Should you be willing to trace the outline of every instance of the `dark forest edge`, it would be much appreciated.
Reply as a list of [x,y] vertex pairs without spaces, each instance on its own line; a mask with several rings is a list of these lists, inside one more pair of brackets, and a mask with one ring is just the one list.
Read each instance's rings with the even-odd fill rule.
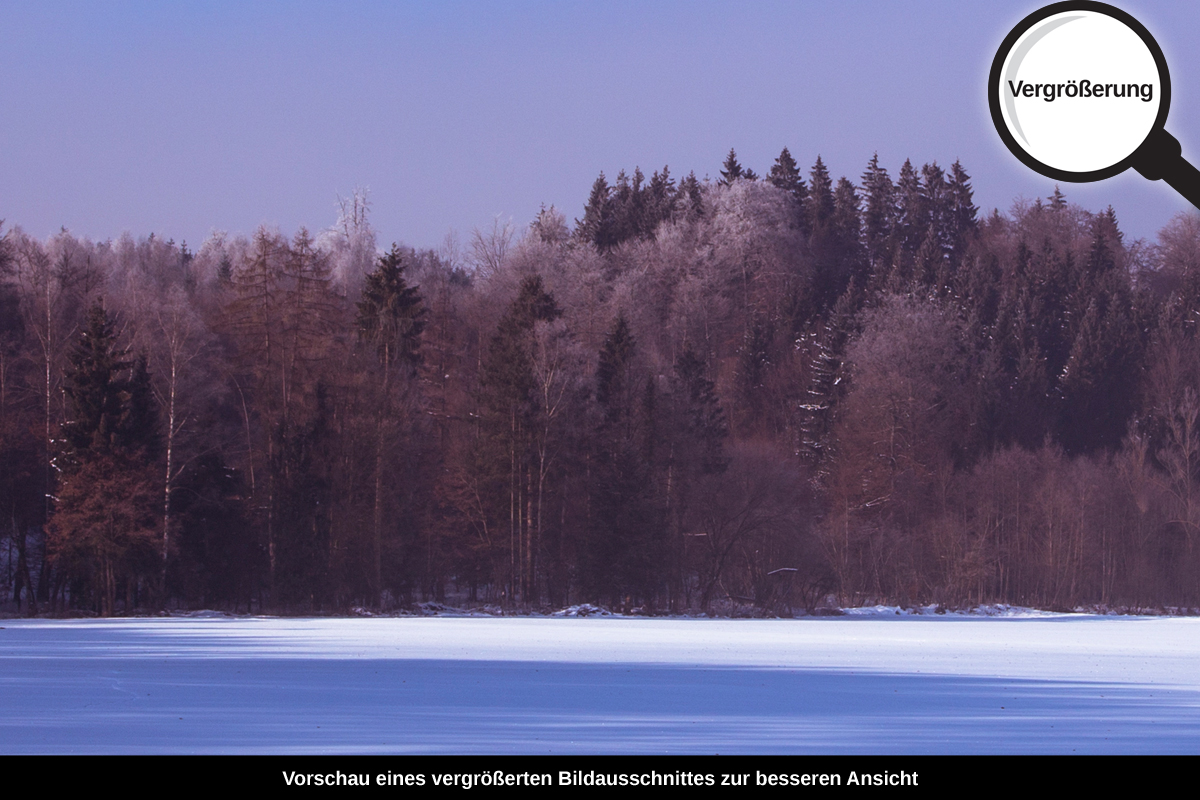
[[964,167],[903,164],[895,180],[873,157],[858,182],[832,179],[819,157],[805,179],[787,149],[761,179],[729,153],[718,181],[621,171],[611,185],[602,173],[573,227],[555,208],[544,209],[522,235],[500,224],[436,251],[378,250],[364,192],[344,201],[338,224],[316,236],[261,228],[250,237],[213,234],[196,250],[154,237],[91,242],[64,231],[42,242],[10,226],[0,242],[0,611],[31,615],[116,614],[210,608],[236,613],[382,613],[452,606],[538,613],[585,604],[633,613],[786,616],[866,603],[958,609],[997,604],[1053,609],[1188,609],[1200,604],[1200,215],[1179,215],[1151,243],[1125,241],[1112,208],[1093,214],[1054,196],[980,217]]

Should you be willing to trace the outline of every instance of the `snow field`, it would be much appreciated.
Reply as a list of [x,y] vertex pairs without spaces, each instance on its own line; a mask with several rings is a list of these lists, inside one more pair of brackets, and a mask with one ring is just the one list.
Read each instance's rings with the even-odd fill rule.
[[1069,615],[983,618],[877,615],[803,620],[702,620],[618,618],[177,618],[110,620],[0,620],[0,753],[1200,753],[1200,619]]

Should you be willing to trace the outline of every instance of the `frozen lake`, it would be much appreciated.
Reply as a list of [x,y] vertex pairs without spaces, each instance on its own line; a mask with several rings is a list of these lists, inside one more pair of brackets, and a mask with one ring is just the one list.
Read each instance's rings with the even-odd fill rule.
[[700,620],[609,618],[373,618],[357,619],[179,618],[119,620],[0,620],[0,753],[1149,753],[1200,753],[1200,619],[1067,615],[1013,618],[871,616],[797,620]]

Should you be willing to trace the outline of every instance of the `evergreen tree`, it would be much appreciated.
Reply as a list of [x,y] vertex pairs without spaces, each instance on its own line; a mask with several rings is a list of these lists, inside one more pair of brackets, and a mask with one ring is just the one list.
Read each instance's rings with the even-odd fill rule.
[[129,399],[127,370],[132,366],[126,349],[117,345],[114,321],[106,312],[102,303],[98,301],[89,310],[84,328],[70,357],[70,368],[65,392],[71,401],[74,413],[72,419],[64,425],[65,438],[72,453],[76,455],[91,449],[106,450],[125,445],[126,419]]
[[[952,166],[947,187],[949,206],[948,231],[948,242],[952,264],[956,270],[965,260],[969,242],[976,232],[978,210],[973,203],[973,192],[968,175],[957,159]],[[1056,188],[1056,198],[1065,205],[1061,195]]]
[[723,163],[723,167],[720,173],[722,177],[719,183],[724,186],[730,185],[736,180],[747,176],[737,159],[735,150],[732,147]]
[[361,338],[375,345],[380,362],[385,368],[399,361],[414,369],[419,361],[420,337],[425,325],[424,319],[425,311],[417,287],[407,285],[404,274],[409,265],[407,255],[394,243],[389,252],[378,259],[376,270],[367,276],[358,308],[357,324]]
[[697,218],[704,215],[704,209],[701,185],[694,172],[689,172],[688,176],[681,182],[679,189],[678,196],[688,218]]
[[834,212],[833,184],[828,171],[819,155],[810,173],[809,195],[807,207],[809,230],[814,236],[826,228],[828,220]]
[[861,179],[865,203],[863,214],[863,235],[867,257],[872,273],[885,272],[890,266],[893,231],[896,220],[896,210],[893,184],[886,169],[880,166],[877,153],[872,157]]
[[591,527],[581,560],[585,566],[583,589],[592,599],[621,603],[651,599],[662,582],[663,551],[662,528],[653,496],[650,461],[645,457],[649,446],[643,379],[635,367],[636,344],[624,315],[618,317],[604,339],[596,374],[596,399],[603,416],[595,433],[590,486]]
[[73,410],[72,419],[62,426],[66,448],[62,455],[58,504],[50,524],[48,545],[55,562],[72,581],[72,601],[91,596],[100,614],[113,615],[119,586],[125,585],[127,612],[138,599],[139,580],[151,574],[155,560],[157,521],[156,485],[149,464],[158,435],[145,359],[127,360],[127,350],[117,343],[114,322],[99,301],[88,312],[86,325],[71,356],[65,389]]
[[796,162],[786,147],[784,147],[768,175],[769,182],[776,187],[789,193],[794,201],[797,224],[803,230],[807,230],[806,203],[808,194],[808,190]]
[[678,196],[674,182],[670,175],[668,167],[664,166],[661,172],[657,171],[653,174],[646,191],[645,206],[645,220],[642,233],[643,237],[648,239],[653,237],[659,225],[673,216],[677,203]]
[[910,161],[906,159],[901,169],[896,186],[898,216],[895,229],[898,260],[894,265],[894,271],[898,270],[901,280],[908,281],[912,276],[912,268],[916,253],[925,239],[928,228],[928,218],[926,214],[920,177]]
[[674,373],[674,396],[677,424],[681,426],[676,438],[677,461],[700,474],[712,474],[724,471],[727,461],[724,455],[723,444],[728,432],[727,420],[716,393],[714,384],[707,376],[705,362],[688,346],[676,361]]
[[533,576],[522,572],[533,561],[531,508],[535,494],[533,479],[533,420],[536,415],[538,399],[533,369],[530,338],[536,324],[556,320],[561,313],[552,295],[546,292],[540,274],[523,278],[517,295],[500,321],[482,365],[479,384],[480,432],[476,447],[475,480],[487,530],[509,531],[507,559],[502,554],[503,541],[494,536],[490,541],[492,562],[499,568],[507,560],[507,567],[499,576],[509,598],[528,598],[533,586]]
[[[819,155],[811,173],[810,190],[807,207],[808,211],[809,248],[814,269],[813,290],[817,312],[822,313],[833,304],[849,277],[841,275],[842,246],[834,219],[836,207],[832,181]],[[850,225],[849,219],[843,219],[844,224]]]
[[374,344],[382,370],[375,439],[374,500],[372,549],[373,571],[372,588],[376,605],[382,607],[384,527],[385,460],[389,445],[395,421],[391,372],[393,364],[398,361],[406,366],[410,377],[415,374],[425,311],[416,287],[408,286],[403,276],[407,259],[398,246],[394,244],[389,252],[379,258],[376,270],[366,276],[362,299],[358,304],[357,324],[361,338]]
[[581,241],[588,242],[601,251],[608,249],[611,245],[611,221],[612,211],[610,205],[611,190],[602,171],[593,184],[584,212],[583,220],[576,220],[575,234]]
[[838,260],[830,305],[842,294],[852,279],[864,284],[867,278],[867,263],[862,234],[862,219],[858,195],[852,183],[844,177],[839,179],[834,196],[834,213],[831,219],[831,232],[836,245]]

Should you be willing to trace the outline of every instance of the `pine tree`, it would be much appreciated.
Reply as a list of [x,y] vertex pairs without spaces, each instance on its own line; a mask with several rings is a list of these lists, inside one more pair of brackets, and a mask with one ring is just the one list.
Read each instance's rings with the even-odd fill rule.
[[786,147],[784,147],[768,175],[769,182],[776,187],[789,193],[794,201],[797,225],[803,230],[807,231],[806,203],[808,194],[808,189],[802,177],[796,162]]
[[852,183],[844,177],[839,179],[834,196],[834,213],[831,219],[831,231],[835,244],[838,260],[830,305],[843,293],[850,280],[857,280],[861,286],[866,283],[868,270],[866,255],[863,243],[862,220],[858,195]]
[[677,203],[678,196],[674,182],[670,175],[668,167],[664,166],[661,172],[657,171],[653,174],[646,191],[644,223],[642,233],[643,237],[648,239],[653,237],[659,225],[673,216]]
[[890,266],[893,231],[896,220],[896,211],[894,187],[887,170],[879,165],[877,152],[872,157],[861,179],[865,202],[863,214],[863,230],[866,252],[872,273],[885,272]]
[[425,324],[423,319],[425,312],[418,289],[407,284],[403,274],[409,265],[407,254],[394,244],[389,252],[378,259],[376,270],[367,276],[361,300],[357,304],[358,311],[357,322],[360,338],[374,344],[381,364],[386,368],[399,361],[414,369],[419,361],[420,337]]
[[924,241],[928,226],[928,218],[926,214],[920,178],[911,161],[907,159],[902,166],[896,186],[897,206],[898,212],[895,230],[896,237],[897,261],[894,265],[894,271],[898,271],[900,278],[906,281],[912,278],[912,268],[916,253]]
[[92,594],[100,613],[109,616],[115,611],[117,586],[124,581],[128,605],[135,597],[136,582],[153,571],[157,533],[156,485],[148,462],[159,436],[144,356],[133,363],[127,359],[127,350],[118,344],[113,320],[99,301],[89,310],[85,327],[71,355],[65,390],[73,408],[72,419],[63,426],[65,450],[62,454],[58,504],[49,526],[48,545],[54,561],[73,582],[72,600]]
[[601,347],[596,375],[596,399],[603,416],[593,435],[589,487],[590,529],[581,557],[584,568],[583,590],[590,598],[620,603],[628,599],[649,599],[662,581],[662,530],[653,500],[650,462],[645,458],[648,449],[643,382],[635,367],[636,342],[623,315],[616,318]]
[[128,398],[128,380],[124,373],[133,365],[127,358],[127,350],[117,345],[114,322],[105,310],[101,301],[90,308],[78,342],[69,359],[71,364],[65,390],[74,410],[73,419],[64,425],[65,438],[72,453],[79,454],[91,449],[111,449],[125,444],[123,434]]
[[689,172],[688,176],[681,182],[677,196],[680,200],[688,218],[695,219],[704,215],[703,195],[700,183],[693,172]]
[[[478,392],[480,431],[476,452],[475,480],[487,527],[496,531],[508,529],[507,596],[514,599],[523,593],[527,600],[533,576],[522,573],[527,565],[533,563],[531,513],[535,495],[533,476],[533,421],[538,401],[531,354],[531,335],[538,322],[551,322],[562,314],[552,295],[546,291],[540,274],[523,278],[517,295],[500,321],[482,365]],[[492,558],[499,559],[500,540],[492,538]]]
[[732,147],[723,164],[723,168],[721,172],[722,179],[719,181],[720,185],[727,186],[731,185],[735,180],[746,177],[745,172],[739,163],[737,159],[735,150]]
[[575,236],[582,241],[590,243],[599,250],[610,248],[612,211],[610,205],[611,190],[602,171],[593,184],[584,212],[583,220],[576,220]]
[[383,576],[382,572],[385,450],[394,419],[391,372],[394,362],[403,363],[411,377],[420,358],[419,349],[425,311],[416,287],[408,286],[403,276],[408,260],[398,246],[394,243],[390,251],[378,259],[376,270],[367,275],[362,297],[358,304],[357,323],[361,339],[373,343],[383,372],[380,381],[381,396],[376,423],[372,549],[373,561],[373,589],[376,605],[382,607]]
[[[951,262],[956,270],[964,262],[969,242],[976,232],[978,210],[973,203],[973,192],[968,175],[957,159],[952,166],[947,188],[949,205],[948,238]],[[1065,202],[1056,187],[1056,199],[1065,207]]]
[[813,287],[815,304],[818,312],[823,312],[834,302],[845,284],[840,273],[841,244],[834,220],[836,206],[831,178],[819,155],[810,175],[810,191],[807,208],[808,212],[809,247],[814,269]]
[[682,426],[677,439],[677,452],[688,454],[685,461],[700,474],[711,474],[723,472],[727,463],[723,449],[723,444],[728,432],[727,420],[716,393],[714,384],[708,377],[705,362],[688,346],[676,361],[674,373],[674,397],[676,408],[676,422]]
[[827,222],[834,212],[833,184],[828,171],[819,155],[810,173],[809,195],[807,208],[808,214],[809,230],[815,235],[826,227]]

